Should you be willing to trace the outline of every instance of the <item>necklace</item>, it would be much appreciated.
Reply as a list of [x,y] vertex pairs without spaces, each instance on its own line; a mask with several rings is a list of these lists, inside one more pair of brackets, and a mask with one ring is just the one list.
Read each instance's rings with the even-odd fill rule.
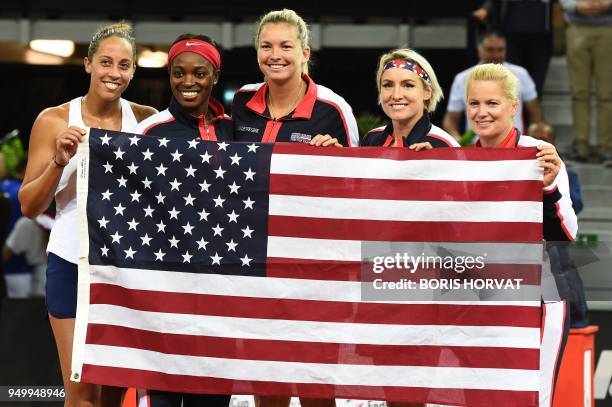
[[107,128],[112,130],[115,129],[115,118],[109,118],[112,122],[109,127],[103,127],[102,124],[104,120],[110,120],[108,119],[104,119],[96,116],[89,111],[86,101],[87,95],[86,95],[81,98],[81,115],[84,123],[86,115],[89,121],[94,121],[98,124],[88,127],[103,128]]
[[282,110],[278,110],[279,114],[274,114],[273,111],[277,112],[277,107],[274,106],[272,99],[271,93],[268,89],[267,97],[268,101],[268,109],[273,120],[277,120],[280,116],[281,118],[295,109],[302,96],[301,96],[304,81],[300,79],[300,83],[295,99],[289,108]]

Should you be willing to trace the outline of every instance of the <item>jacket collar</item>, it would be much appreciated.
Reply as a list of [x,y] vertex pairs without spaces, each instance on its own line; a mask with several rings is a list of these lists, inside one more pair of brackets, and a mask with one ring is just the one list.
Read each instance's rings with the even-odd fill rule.
[[[200,118],[193,116],[184,110],[176,100],[174,97],[172,97],[168,108],[173,117],[178,121],[190,127],[198,129],[199,120]],[[210,96],[208,106],[208,110],[212,113],[213,117],[212,122],[213,122],[221,118],[225,117],[224,109],[222,104]]]
[[[317,98],[317,87],[313,80],[308,75],[304,74],[302,78],[307,84],[307,90],[305,96],[300,101],[292,113],[284,117],[286,118],[303,119],[309,120],[311,118],[313,109]],[[270,116],[269,113],[266,101],[266,97],[269,89],[267,83],[264,83],[255,93],[246,104],[248,108],[262,116]]]
[[[429,119],[429,112],[424,112],[423,116],[419,119],[410,132],[406,137],[403,137],[404,142],[404,146],[408,146],[415,143],[420,141],[423,137],[427,135],[431,129],[432,126]],[[388,136],[388,137],[392,137],[394,128],[393,127],[393,123],[389,122],[384,130],[384,134]]]

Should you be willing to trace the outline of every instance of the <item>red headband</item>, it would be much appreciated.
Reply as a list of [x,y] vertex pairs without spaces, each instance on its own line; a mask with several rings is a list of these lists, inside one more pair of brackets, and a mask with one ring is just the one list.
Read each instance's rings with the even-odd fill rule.
[[219,70],[221,66],[221,58],[217,49],[211,44],[205,41],[194,39],[186,39],[173,44],[168,53],[168,67],[172,64],[173,59],[178,55],[184,52],[192,52],[200,55],[209,61],[216,70]]

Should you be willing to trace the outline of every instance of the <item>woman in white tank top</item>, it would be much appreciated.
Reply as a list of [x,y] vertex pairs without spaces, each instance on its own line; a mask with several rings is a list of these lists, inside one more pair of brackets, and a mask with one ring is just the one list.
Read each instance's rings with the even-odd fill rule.
[[33,218],[44,212],[55,198],[57,210],[56,221],[52,229],[48,248],[49,256],[46,299],[49,316],[59,356],[66,395],[65,406],[78,405],[83,402],[99,405],[100,391],[97,385],[70,382],[72,347],[76,309],[76,297],[78,236],[76,206],[76,161],[74,157],[79,143],[83,140],[86,126],[115,130],[130,131],[140,121],[155,113],[155,109],[123,100],[119,97],[127,87],[134,74],[136,48],[130,25],[119,23],[101,27],[94,35],[89,46],[88,55],[84,60],[85,71],[90,75],[90,85],[86,95],[55,107],[48,108],[41,112],[34,123],[30,137],[29,156],[25,177],[19,194],[23,215]]

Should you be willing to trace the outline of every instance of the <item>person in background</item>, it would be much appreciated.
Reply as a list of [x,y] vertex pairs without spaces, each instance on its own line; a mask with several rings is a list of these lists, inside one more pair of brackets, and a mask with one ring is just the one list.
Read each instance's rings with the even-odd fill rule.
[[[244,85],[234,96],[232,107],[232,117],[234,124],[234,141],[267,142],[299,142],[327,146],[333,136],[342,146],[358,146],[359,135],[356,121],[351,108],[345,100],[329,89],[314,82],[308,75],[308,66],[310,58],[309,29],[304,20],[292,10],[284,9],[270,12],[263,16],[257,24],[255,42],[259,67],[264,77],[264,83]],[[332,135],[323,140],[321,135]]]
[[390,121],[386,126],[381,127],[370,130],[361,142],[361,146],[380,146],[407,147],[419,150],[427,143],[432,147],[458,147],[459,145],[453,137],[438,127],[430,123],[429,115],[434,112],[437,104],[442,98],[443,94],[434,71],[428,61],[414,50],[408,49],[397,49],[381,56],[378,65],[376,80],[379,96],[379,103]]
[[23,256],[27,265],[31,268],[31,273],[27,274],[28,279],[24,285],[25,289],[21,297],[44,297],[45,275],[47,264],[46,247],[48,240],[48,230],[45,230],[36,220],[32,220],[26,217],[21,217],[17,222],[7,238],[2,250],[2,260],[6,262],[15,256]]
[[473,11],[473,16],[482,21],[486,21],[491,28],[504,33],[507,41],[507,58],[508,62],[524,67],[533,79],[537,90],[537,94],[541,97],[546,76],[553,50],[552,5],[552,0],[485,0],[479,9]]
[[[219,78],[221,69],[221,57],[216,42],[207,36],[199,34],[181,34],[173,43],[168,54],[168,69],[172,98],[168,108],[142,121],[133,132],[139,134],[170,138],[180,138],[188,140],[231,141],[232,127],[231,119],[224,112],[223,106],[210,95]],[[232,395],[206,394],[194,394],[138,389],[138,407],[167,407],[228,406]]]
[[568,26],[566,32],[566,50],[572,98],[573,133],[573,159],[582,162],[587,161],[592,152],[589,144],[591,117],[591,93],[593,82],[596,96],[597,128],[597,144],[595,159],[607,166],[612,166],[612,52],[612,0],[559,0]]
[[[135,73],[136,47],[130,26],[124,22],[100,27],[91,39],[84,63],[85,70],[90,76],[89,88],[85,96],[76,98],[69,102],[43,110],[34,122],[30,139],[27,168],[19,196],[23,214],[32,219],[44,212],[55,198],[57,211],[55,221],[49,238],[46,295],[46,302],[59,356],[64,386],[66,391],[65,406],[94,405],[121,394],[113,389],[105,388],[87,383],[70,381],[70,376],[77,296],[77,256],[79,245],[76,205],[76,151],[86,132],[86,126],[114,130],[130,131],[142,120],[156,112],[153,108],[136,104],[120,98]],[[119,400],[108,400],[109,405],[117,405]]]
[[[502,64],[510,70],[519,79],[520,85],[519,89],[520,93],[517,102],[517,113],[514,118],[514,126],[522,134],[527,127],[523,121],[523,105],[527,111],[528,123],[543,122],[542,112],[534,82],[528,73],[523,67],[506,62],[506,40],[502,33],[491,31],[481,35],[478,47],[479,64],[492,63]],[[451,87],[447,109],[443,119],[443,128],[459,141],[462,137],[461,129],[462,121],[466,121],[465,130],[467,135],[474,136],[466,117],[467,110],[464,99],[466,80],[470,73],[478,64],[457,74],[454,79]],[[463,140],[462,145],[472,145],[475,139]]]
[[[577,268],[570,254],[568,242],[560,241],[562,242],[549,242],[547,246],[550,257],[557,259],[556,267],[552,267],[553,274],[557,282],[560,287],[560,291],[564,293],[563,298],[567,300],[569,305],[569,319],[571,328],[582,328],[588,325],[588,308],[582,281]],[[567,168],[570,192],[570,197],[574,211],[577,215],[582,211],[583,207],[578,174],[570,168]],[[539,123],[530,125],[528,131],[528,135],[536,139],[545,141],[553,145],[556,144],[555,132],[551,126]]]

